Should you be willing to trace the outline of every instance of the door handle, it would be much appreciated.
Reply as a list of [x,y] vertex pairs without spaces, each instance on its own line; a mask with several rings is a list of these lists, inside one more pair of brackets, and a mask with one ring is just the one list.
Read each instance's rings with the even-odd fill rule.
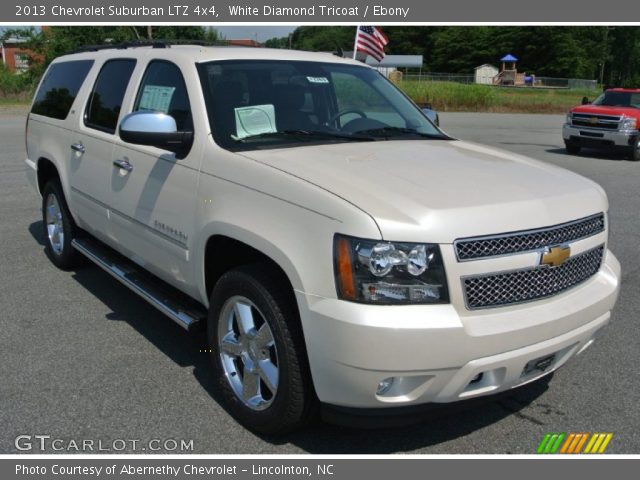
[[70,146],[70,147],[72,150],[82,154],[83,152],[84,154],[86,149],[85,146],[81,143],[75,143]]
[[125,160],[115,160],[114,159],[113,164],[119,168],[122,169],[126,170],[127,172],[131,172],[133,169],[133,165],[127,161]]

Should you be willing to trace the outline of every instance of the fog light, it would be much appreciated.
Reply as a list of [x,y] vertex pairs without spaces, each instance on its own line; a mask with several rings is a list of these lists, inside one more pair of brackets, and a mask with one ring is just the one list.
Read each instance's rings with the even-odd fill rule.
[[383,395],[387,393],[391,388],[392,387],[394,382],[394,378],[390,377],[383,380],[379,383],[377,389],[376,394],[379,395]]

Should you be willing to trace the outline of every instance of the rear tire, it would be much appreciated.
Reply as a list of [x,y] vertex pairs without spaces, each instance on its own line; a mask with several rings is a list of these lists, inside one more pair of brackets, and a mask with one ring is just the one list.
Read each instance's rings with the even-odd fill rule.
[[230,412],[243,425],[258,434],[281,435],[292,431],[307,423],[314,416],[317,400],[312,385],[304,341],[295,299],[288,284],[278,273],[264,265],[253,265],[232,270],[224,274],[215,285],[211,297],[207,326],[207,332],[215,377]]
[[577,144],[571,141],[566,141],[565,139],[565,146],[567,153],[572,154],[574,155],[579,153],[581,149],[581,147]]
[[62,270],[69,270],[77,265],[79,258],[78,252],[72,247],[71,242],[77,235],[78,229],[69,211],[60,182],[57,178],[47,182],[42,192],[42,213],[45,241],[45,252],[53,263]]

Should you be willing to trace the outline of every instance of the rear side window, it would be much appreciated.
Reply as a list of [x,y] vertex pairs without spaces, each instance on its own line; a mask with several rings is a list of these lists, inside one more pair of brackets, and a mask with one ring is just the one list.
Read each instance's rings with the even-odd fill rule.
[[31,112],[35,114],[43,115],[48,117],[62,120],[66,118],[76,97],[77,94],[93,64],[93,60],[80,60],[55,63],[49,68],[36,95]]
[[90,96],[85,115],[85,125],[109,133],[114,133],[115,131],[123,100],[130,78],[135,67],[136,61],[132,59],[117,59],[108,61],[103,65],[97,78],[92,92]]
[[178,131],[193,131],[193,125],[190,104],[185,83],[180,69],[174,64],[167,61],[155,60],[150,63],[144,75],[137,98],[134,111],[156,111],[170,115],[175,119]]

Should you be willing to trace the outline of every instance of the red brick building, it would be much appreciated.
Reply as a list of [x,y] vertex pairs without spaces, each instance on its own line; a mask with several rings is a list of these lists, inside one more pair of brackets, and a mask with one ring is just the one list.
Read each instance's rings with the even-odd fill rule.
[[9,71],[21,72],[28,69],[30,60],[37,56],[31,51],[24,47],[25,40],[14,38],[10,38],[5,41],[0,43],[0,60]]
[[229,40],[226,40],[227,44],[233,46],[241,46],[258,47],[262,47],[264,46],[260,43],[252,39],[233,39]]

